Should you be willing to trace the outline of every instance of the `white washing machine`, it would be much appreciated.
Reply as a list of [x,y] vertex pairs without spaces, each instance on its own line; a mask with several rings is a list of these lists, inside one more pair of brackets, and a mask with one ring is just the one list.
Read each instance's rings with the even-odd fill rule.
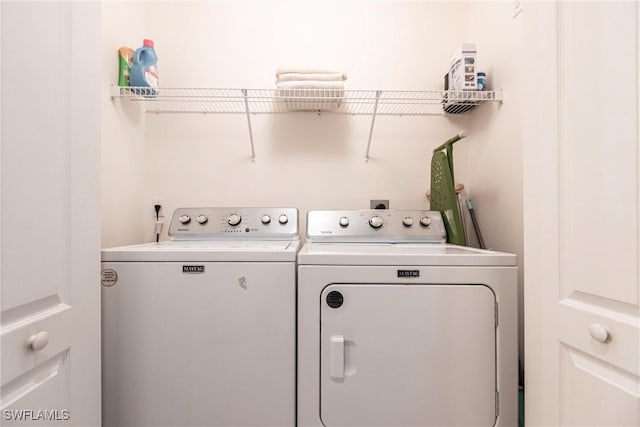
[[175,210],[169,229],[171,241],[102,250],[103,366],[103,426],[108,427],[133,426],[295,426],[295,339],[296,255],[299,248],[297,210],[284,208],[184,208]]
[[307,220],[307,242],[298,254],[298,426],[517,426],[517,272],[515,255],[446,244],[444,225],[440,213],[427,211],[369,210],[365,211],[310,211]]

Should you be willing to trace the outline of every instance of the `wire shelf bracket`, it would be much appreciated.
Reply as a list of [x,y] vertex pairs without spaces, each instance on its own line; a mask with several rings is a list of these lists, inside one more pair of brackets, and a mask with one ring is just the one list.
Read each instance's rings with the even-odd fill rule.
[[250,141],[251,151],[251,161],[255,163],[255,155],[254,142],[253,138],[251,120],[249,106],[248,102],[247,89],[242,89],[242,92],[244,96],[246,114],[248,125],[248,129]]
[[375,122],[378,106],[381,91],[376,91],[376,98],[373,110],[371,121],[370,130],[369,134],[367,147],[365,157],[365,162],[369,162],[370,156],[370,150],[372,138]]

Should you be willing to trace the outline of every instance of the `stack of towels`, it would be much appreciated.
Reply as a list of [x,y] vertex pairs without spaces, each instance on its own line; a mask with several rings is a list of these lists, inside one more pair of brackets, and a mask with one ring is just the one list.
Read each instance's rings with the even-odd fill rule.
[[276,72],[277,96],[284,100],[287,109],[291,111],[331,111],[339,108],[344,92],[344,82],[348,76],[344,72],[312,67],[280,67]]

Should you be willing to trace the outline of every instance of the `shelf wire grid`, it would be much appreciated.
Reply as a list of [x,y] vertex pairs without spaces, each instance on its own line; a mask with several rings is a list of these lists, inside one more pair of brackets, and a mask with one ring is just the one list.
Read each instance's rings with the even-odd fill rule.
[[129,99],[145,112],[166,113],[182,113],[263,114],[286,113],[300,111],[307,112],[361,115],[402,115],[413,116],[455,114],[463,113],[486,101],[501,101],[501,92],[487,91],[445,91],[441,90],[423,91],[352,90],[332,89],[229,89],[207,88],[160,88],[156,89],[129,87],[119,87],[114,96]]

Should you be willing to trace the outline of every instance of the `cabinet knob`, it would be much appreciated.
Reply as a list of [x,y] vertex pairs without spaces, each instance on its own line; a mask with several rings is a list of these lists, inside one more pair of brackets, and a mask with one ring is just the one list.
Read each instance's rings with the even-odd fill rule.
[[610,337],[609,331],[605,327],[601,325],[596,323],[592,323],[589,327],[589,332],[592,338],[598,342],[605,343],[609,341]]
[[45,348],[49,342],[49,334],[45,331],[41,331],[31,336],[28,341],[28,344],[33,351],[39,351]]

